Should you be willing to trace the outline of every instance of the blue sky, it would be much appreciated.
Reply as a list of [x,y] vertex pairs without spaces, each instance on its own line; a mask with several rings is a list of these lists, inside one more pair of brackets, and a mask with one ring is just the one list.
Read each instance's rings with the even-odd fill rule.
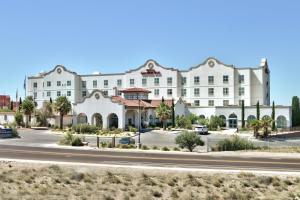
[[123,1],[109,0],[105,1],[95,0],[63,0],[25,0],[13,0],[7,1],[1,0],[0,5],[0,93],[8,94],[15,98],[16,89],[19,89],[20,95],[24,95],[23,82],[25,75],[33,75],[43,70],[49,70],[58,64],[63,64],[68,68],[81,74],[87,74],[97,70],[103,73],[112,72],[120,72],[140,66],[148,59],[154,59],[164,66],[175,67],[185,69],[202,62],[208,57],[212,56],[227,64],[232,64],[243,67],[258,66],[262,57],[268,58],[271,74],[271,98],[278,104],[290,105],[292,95],[300,95],[299,85],[300,69],[299,59],[300,55],[300,1],[256,0],[247,1],[233,0],[186,1],[166,0],[131,0]]

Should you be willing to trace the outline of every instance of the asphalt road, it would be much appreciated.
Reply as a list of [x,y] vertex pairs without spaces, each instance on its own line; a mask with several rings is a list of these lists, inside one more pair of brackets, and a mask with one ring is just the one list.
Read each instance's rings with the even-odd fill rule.
[[248,158],[240,157],[199,155],[175,154],[153,153],[123,152],[104,151],[96,150],[79,150],[69,149],[49,148],[6,145],[0,144],[0,158],[35,160],[80,163],[105,164],[116,164],[120,165],[145,166],[174,167],[192,168],[213,169],[249,170],[271,171],[300,172],[300,159],[284,158],[281,159],[252,157]]

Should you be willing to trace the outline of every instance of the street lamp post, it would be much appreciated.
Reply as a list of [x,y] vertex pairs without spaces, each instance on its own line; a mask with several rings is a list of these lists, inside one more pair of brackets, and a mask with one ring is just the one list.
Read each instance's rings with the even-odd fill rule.
[[137,94],[138,100],[138,104],[139,102],[138,107],[138,124],[139,122],[138,129],[139,132],[138,137],[138,148],[142,147],[141,146],[141,136],[140,138],[141,132],[141,122],[140,107],[140,99],[139,94]]

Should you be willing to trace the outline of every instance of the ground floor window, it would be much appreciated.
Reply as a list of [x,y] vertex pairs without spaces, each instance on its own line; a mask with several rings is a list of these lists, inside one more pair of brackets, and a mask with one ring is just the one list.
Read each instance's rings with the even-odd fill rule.
[[286,117],[285,117],[281,115],[282,116],[278,116],[276,121],[277,123],[277,128],[283,128],[287,126],[287,122]]

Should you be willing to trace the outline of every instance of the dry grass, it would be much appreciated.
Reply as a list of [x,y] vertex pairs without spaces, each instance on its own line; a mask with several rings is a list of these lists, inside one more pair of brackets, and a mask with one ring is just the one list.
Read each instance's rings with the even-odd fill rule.
[[300,198],[300,177],[284,177],[256,176],[252,174],[244,173],[236,174],[190,173],[154,171],[150,171],[123,169],[107,169],[91,167],[75,167],[52,165],[28,165],[16,163],[2,163],[0,165],[0,199],[53,199],[57,200],[64,199],[80,199],[126,200],[175,199],[183,200],[187,199],[228,200],[259,199],[295,199]]
[[269,147],[271,148],[264,147],[266,148],[261,148],[257,150],[252,150],[254,151],[265,152],[280,153],[300,153],[300,147]]

